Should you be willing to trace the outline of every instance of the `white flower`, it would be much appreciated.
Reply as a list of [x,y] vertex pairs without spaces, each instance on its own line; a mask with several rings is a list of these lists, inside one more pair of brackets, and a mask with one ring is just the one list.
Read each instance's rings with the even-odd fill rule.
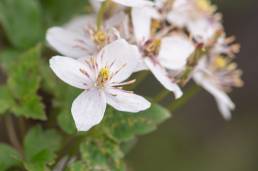
[[173,26],[181,28],[186,27],[193,36],[194,37],[199,41],[206,43],[209,39],[211,39],[218,30],[222,29],[222,27],[220,23],[220,16],[214,13],[216,9],[215,7],[210,4],[207,0],[175,0],[173,4],[173,6],[167,17],[167,19]]
[[94,29],[96,24],[96,15],[88,15],[77,17],[75,18],[63,27],[53,27],[48,29],[46,38],[48,43],[56,50],[63,55],[75,58],[79,58],[84,57],[95,55],[101,48],[115,39],[120,36],[115,28],[119,29],[122,23],[126,16],[124,13],[120,13],[112,17],[105,21],[103,29],[99,30]]
[[[114,2],[125,6],[132,7],[142,7],[152,5],[152,2],[148,0],[111,0]],[[111,1],[109,0],[95,0],[96,1],[102,2],[107,1]],[[91,1],[93,2],[94,5],[94,0]]]
[[146,109],[150,107],[150,103],[142,97],[121,89],[121,86],[132,83],[133,81],[125,81],[133,72],[136,65],[136,59],[139,54],[136,47],[128,44],[125,40],[119,39],[103,48],[99,54],[95,57],[87,58],[76,60],[69,57],[62,57],[58,56],[54,57],[50,60],[50,66],[57,76],[62,80],[70,85],[84,90],[73,102],[71,111],[77,128],[80,131],[87,131],[102,120],[106,107],[106,103],[112,106],[117,110],[129,112],[138,112]]
[[156,9],[149,7],[142,8],[144,9],[134,8],[132,10],[132,20],[134,31],[134,33],[137,43],[142,54],[139,65],[136,71],[144,69],[149,69],[160,83],[168,90],[174,92],[176,98],[182,97],[182,92],[179,86],[176,84],[174,79],[168,74],[167,70],[181,70],[186,65],[187,59],[191,54],[194,50],[194,46],[192,42],[183,36],[181,35],[171,35],[161,38],[157,37],[157,38],[151,36],[151,22],[153,18],[159,20],[160,16]]
[[206,60],[202,60],[196,71],[194,72],[193,77],[194,81],[199,85],[202,87],[211,94],[212,94],[216,101],[219,109],[224,119],[229,120],[231,119],[231,110],[233,110],[235,109],[235,105],[234,104],[228,95],[224,91],[224,90],[219,87],[214,81],[214,74],[207,70],[207,66],[205,66],[206,64],[205,65]]

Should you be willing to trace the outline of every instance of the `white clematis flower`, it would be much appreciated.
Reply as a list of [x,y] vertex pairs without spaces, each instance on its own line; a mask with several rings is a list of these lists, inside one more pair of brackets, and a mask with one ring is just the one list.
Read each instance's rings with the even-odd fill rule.
[[150,103],[142,97],[121,89],[122,85],[133,83],[133,81],[125,81],[132,73],[136,66],[136,59],[139,54],[136,47],[128,44],[125,40],[119,39],[104,47],[96,57],[86,58],[78,60],[67,57],[63,57],[57,56],[50,59],[50,66],[57,76],[62,80],[70,85],[84,90],[73,102],[71,111],[77,128],[80,131],[87,131],[95,125],[101,122],[105,112],[106,104],[113,106],[117,110],[129,112],[138,112],[146,109],[150,107]]
[[235,105],[234,104],[228,95],[224,91],[224,90],[219,87],[214,80],[215,80],[215,75],[211,71],[207,70],[207,64],[204,63],[208,62],[204,58],[199,64],[196,70],[193,75],[193,78],[196,83],[202,87],[211,94],[212,94],[216,101],[219,109],[224,119],[229,120],[231,119],[231,110],[233,110],[235,109]]
[[96,24],[96,15],[88,15],[77,17],[75,18],[63,27],[53,27],[48,29],[46,38],[49,45],[62,54],[62,55],[77,58],[85,57],[94,55],[103,47],[107,44],[116,39],[120,36],[116,29],[121,29],[119,28],[124,26],[122,24],[126,16],[123,12],[119,13],[119,14],[112,17],[105,21],[103,29],[99,30],[94,29]]
[[216,10],[216,8],[210,4],[207,0],[175,0],[173,4],[172,8],[167,17],[167,20],[174,26],[182,28],[185,27],[188,29],[192,36],[196,38],[198,41],[206,43],[218,30],[222,29],[222,27],[220,23],[220,16],[216,14],[214,14]]

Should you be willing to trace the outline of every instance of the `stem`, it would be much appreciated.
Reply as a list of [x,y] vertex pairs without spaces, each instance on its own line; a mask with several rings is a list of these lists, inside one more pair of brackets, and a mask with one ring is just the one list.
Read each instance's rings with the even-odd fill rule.
[[157,103],[161,101],[165,98],[170,94],[170,91],[169,91],[165,89],[161,89],[163,90],[159,92],[153,99],[155,99],[152,101]]
[[5,115],[7,116],[3,119],[5,119],[5,123],[8,135],[8,137],[10,141],[10,142],[17,150],[21,155],[22,153],[22,147],[20,143],[16,134],[15,127],[14,128],[12,117],[9,115]]
[[104,0],[106,1],[102,2],[101,6],[98,12],[96,23],[97,25],[97,29],[100,30],[103,23],[103,19],[105,14],[105,12],[109,4],[109,1],[111,0]]
[[142,72],[136,76],[136,82],[128,87],[128,90],[132,90],[138,87],[142,82],[142,80],[143,82],[148,75],[150,73],[148,71],[144,71]]
[[186,91],[182,97],[169,105],[168,105],[167,109],[168,107],[169,111],[175,111],[179,108],[184,105],[195,95],[199,92],[200,92],[201,88],[197,85],[196,84],[194,85],[187,90]]

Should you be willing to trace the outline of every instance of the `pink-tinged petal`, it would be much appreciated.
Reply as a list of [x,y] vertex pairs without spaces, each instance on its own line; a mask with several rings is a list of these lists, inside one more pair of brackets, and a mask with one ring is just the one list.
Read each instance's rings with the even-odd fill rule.
[[90,14],[92,15],[84,15],[73,18],[71,21],[64,25],[64,29],[65,29],[72,32],[79,34],[82,36],[85,36],[85,34],[88,28],[94,28],[96,23],[96,15],[94,14]]
[[72,109],[71,110],[74,121],[76,126],[79,131],[87,131],[93,127],[94,126],[100,123],[103,118],[105,112],[106,106],[106,100],[105,96],[103,92],[96,89],[90,89],[89,91],[85,91],[80,94],[74,101],[72,105]]
[[141,96],[131,93],[127,92],[123,90],[112,88],[106,91],[107,103],[116,109],[120,111],[136,113],[147,109],[152,105],[146,99]]
[[183,94],[179,86],[175,83],[174,83],[168,78],[167,73],[164,68],[163,68],[158,64],[154,64],[151,59],[147,58],[145,58],[145,62],[148,67],[153,74],[156,78],[167,90],[172,91],[175,95],[176,98],[180,98]]
[[162,40],[161,47],[159,55],[159,60],[162,66],[172,70],[178,70],[183,69],[187,62],[188,57],[193,53],[195,48],[194,47],[193,43],[191,41],[184,37],[179,35],[172,35],[174,36],[167,37],[163,39]]
[[125,80],[132,74],[138,63],[137,59],[140,59],[140,54],[137,47],[128,43],[123,39],[118,39],[105,47],[100,53],[98,56],[97,60],[100,67],[99,68],[105,67],[105,66],[109,67],[112,74],[112,78],[111,81],[114,82],[121,82]]
[[79,34],[73,32],[57,27],[52,27],[54,28],[50,28],[47,32],[47,38],[46,38],[48,42],[52,47],[63,55],[75,58],[85,57],[92,53],[93,50],[91,45],[89,47],[88,40],[83,37]]
[[214,96],[215,99],[217,103],[219,109],[224,119],[229,120],[231,119],[231,110],[234,110],[235,106],[234,104],[228,95],[222,90],[221,90],[213,84],[212,83],[212,82],[207,79],[203,73],[197,71],[194,75],[193,77],[195,82],[199,85],[201,86],[207,91]]
[[91,76],[90,71],[83,63],[79,61],[72,58],[60,56],[55,56],[50,59],[50,67],[59,78],[63,81],[72,86],[82,89],[86,89],[90,87],[93,83],[89,77]]
[[134,32],[136,39],[139,42],[145,40],[147,40],[150,36],[151,25],[151,21],[154,17],[156,19],[160,18],[159,14],[158,13],[154,8],[150,7],[146,7],[142,8],[133,8],[131,13]]

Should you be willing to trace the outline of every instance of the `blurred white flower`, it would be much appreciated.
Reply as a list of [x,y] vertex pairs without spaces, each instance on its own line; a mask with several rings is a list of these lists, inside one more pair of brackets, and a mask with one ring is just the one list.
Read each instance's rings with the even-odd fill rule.
[[211,5],[209,1],[207,0],[175,0],[172,7],[171,11],[169,12],[167,16],[167,20],[172,24],[172,26],[181,28],[186,27],[192,36],[198,40],[200,42],[206,43],[217,31],[222,29],[222,26],[220,22],[220,16],[219,14],[215,14],[216,8],[215,6]]
[[57,76],[62,80],[70,85],[84,90],[73,102],[71,111],[77,128],[80,131],[87,131],[102,120],[106,107],[106,103],[112,106],[117,110],[129,112],[138,112],[146,109],[150,107],[150,103],[142,97],[121,89],[121,86],[133,83],[135,81],[125,81],[133,72],[137,64],[135,59],[140,55],[136,47],[128,44],[125,40],[119,39],[104,47],[96,57],[86,58],[81,58],[80,60],[76,60],[69,57],[63,57],[57,56],[50,59],[50,66]]
[[123,25],[122,24],[125,19],[126,15],[124,13],[120,13],[106,20],[102,29],[100,30],[95,29],[96,21],[96,15],[88,15],[77,17],[68,23],[63,27],[53,27],[48,29],[46,38],[48,43],[56,50],[63,55],[75,58],[85,57],[94,55],[102,48],[107,44],[120,37],[119,32],[116,30],[122,29]]
[[202,87],[207,91],[213,95],[217,103],[219,109],[224,118],[227,120],[231,119],[231,110],[234,110],[235,106],[233,102],[231,100],[227,93],[231,91],[232,87],[240,87],[244,84],[243,83],[240,77],[241,77],[242,72],[241,71],[237,69],[237,67],[235,63],[231,63],[230,60],[224,57],[220,56],[210,56],[210,58],[209,59],[206,55],[199,63],[199,64],[195,70],[193,77],[194,81]]

